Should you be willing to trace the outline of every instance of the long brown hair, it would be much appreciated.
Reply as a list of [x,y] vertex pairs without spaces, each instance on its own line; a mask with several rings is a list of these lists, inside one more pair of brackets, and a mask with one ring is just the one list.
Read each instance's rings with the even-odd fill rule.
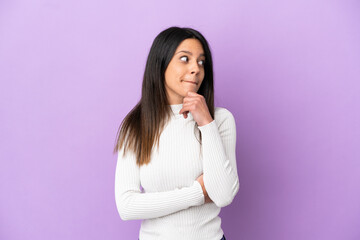
[[[205,75],[201,85],[197,93],[204,96],[212,118],[214,118],[214,98],[213,75],[213,68],[211,52],[207,41],[201,33],[191,28],[182,28],[174,26],[164,30],[155,38],[150,50],[147,60],[143,78],[141,98],[134,108],[128,113],[121,123],[118,130],[116,138],[116,144],[113,152],[114,154],[124,148],[123,157],[128,149],[137,155],[136,156],[138,166],[149,163],[154,143],[159,144],[160,135],[167,121],[170,119],[172,112],[168,102],[165,86],[165,71],[175,52],[179,44],[184,40],[190,38],[198,39],[201,43],[204,50],[205,56],[204,69],[205,67]],[[201,132],[197,129],[200,134],[200,144],[201,142]],[[195,128],[198,128],[196,123]]]

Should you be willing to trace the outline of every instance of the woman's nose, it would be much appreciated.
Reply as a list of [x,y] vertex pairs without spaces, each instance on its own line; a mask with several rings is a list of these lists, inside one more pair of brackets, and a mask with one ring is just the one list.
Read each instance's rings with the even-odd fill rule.
[[200,70],[197,62],[196,62],[192,64],[191,67],[191,72],[193,75],[193,73],[197,74]]

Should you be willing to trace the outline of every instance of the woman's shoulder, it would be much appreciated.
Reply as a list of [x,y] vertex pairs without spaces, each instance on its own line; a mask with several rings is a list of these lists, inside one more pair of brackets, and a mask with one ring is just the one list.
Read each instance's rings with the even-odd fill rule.
[[225,121],[228,121],[235,122],[235,120],[234,116],[231,111],[224,107],[215,107],[214,116],[215,121],[219,124],[220,124]]
[[216,116],[221,117],[226,117],[233,116],[232,112],[226,108],[224,107],[220,107],[216,106],[214,110],[215,118]]

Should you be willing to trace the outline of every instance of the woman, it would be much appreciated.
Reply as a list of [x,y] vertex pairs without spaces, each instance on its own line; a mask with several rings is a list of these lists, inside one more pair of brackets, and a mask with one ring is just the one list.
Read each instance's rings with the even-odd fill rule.
[[[120,124],[114,153],[118,152],[115,180],[115,198],[118,211],[122,220],[143,219],[139,234],[139,240],[177,240],[220,240],[225,238],[221,225],[221,220],[218,215],[222,207],[229,205],[239,190],[239,182],[237,173],[235,149],[236,143],[236,131],[235,120],[231,112],[221,107],[214,107],[213,73],[211,53],[207,41],[200,32],[190,28],[170,27],[159,34],[155,39],[150,50],[143,79],[141,99]],[[140,186],[144,187],[142,192]]]

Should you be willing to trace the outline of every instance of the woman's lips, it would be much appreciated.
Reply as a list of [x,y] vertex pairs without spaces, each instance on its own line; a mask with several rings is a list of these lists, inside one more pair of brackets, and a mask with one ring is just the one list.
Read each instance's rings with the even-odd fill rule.
[[197,84],[198,83],[189,81],[185,81],[183,82],[191,83],[197,85]]

